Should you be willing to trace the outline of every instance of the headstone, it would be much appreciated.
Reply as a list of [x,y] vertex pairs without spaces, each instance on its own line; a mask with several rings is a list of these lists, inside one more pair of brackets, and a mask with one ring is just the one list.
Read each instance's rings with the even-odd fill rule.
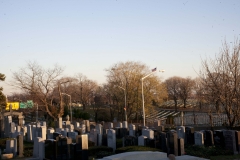
[[165,132],[161,132],[161,149],[164,151],[162,152],[167,152],[167,134]]
[[215,130],[213,134],[214,140],[214,145],[217,146],[224,148],[225,148],[225,142],[223,134],[223,130]]
[[19,135],[17,136],[18,144],[18,157],[23,157],[23,152],[24,148],[23,143],[23,135]]
[[85,120],[86,130],[87,133],[91,132],[90,131],[90,125],[89,120]]
[[239,154],[240,152],[240,131],[235,131],[236,145],[236,149]]
[[113,123],[109,122],[108,125],[108,129],[112,129],[113,127]]
[[71,158],[74,159],[88,160],[88,138],[87,134],[82,134],[84,135],[80,135],[76,136],[76,144],[73,150],[74,150],[75,154],[72,155],[75,155]]
[[136,129],[135,125],[131,124],[130,123],[128,127],[129,129],[129,135],[132,136],[136,136]]
[[127,121],[123,121],[122,126],[122,128],[127,128],[128,130],[128,122]]
[[83,133],[81,128],[76,128],[74,131],[78,133],[78,135],[82,135]]
[[190,144],[190,145],[194,144],[194,128],[192,127],[185,127],[185,140],[186,144]]
[[95,146],[97,146],[97,133],[96,129],[92,129],[90,132],[89,136],[89,140],[93,142],[94,142]]
[[32,129],[31,125],[27,125],[27,140],[29,141],[33,141],[33,140],[32,137],[33,139],[32,134]]
[[161,120],[155,120],[154,123],[154,128],[159,128],[157,127],[161,125]]
[[122,128],[122,123],[120,122],[118,122],[117,127]]
[[185,154],[184,143],[184,139],[182,138],[178,138],[178,156],[181,156]]
[[53,128],[49,128],[47,131],[47,139],[53,139],[54,128],[53,130]]
[[195,131],[194,133],[194,137],[195,145],[201,146],[204,145],[204,140],[203,133],[201,132]]
[[97,134],[97,146],[102,146],[102,134]]
[[178,156],[178,140],[177,142],[178,137],[177,132],[175,130],[171,130],[167,132],[167,150],[168,148],[167,153],[167,155],[171,154],[175,154],[173,155]]
[[67,137],[71,138],[72,140],[76,140],[76,136],[79,134],[76,132],[67,132]]
[[83,134],[87,133],[86,132],[86,125],[85,124],[81,124],[82,135]]
[[109,147],[113,148],[113,152],[115,152],[116,148],[116,134],[115,130],[111,129],[110,128],[107,132],[107,136],[108,140],[107,138],[108,146]]
[[157,131],[161,131],[161,132],[165,131],[165,129],[163,125],[159,126],[157,126],[156,129]]
[[14,140],[12,139],[8,139],[10,140],[6,140],[6,152],[7,154],[12,153],[13,153],[14,147]]
[[38,158],[39,156],[39,159],[43,159],[45,154],[44,151],[45,150],[44,141],[42,138],[38,137],[37,136],[34,140],[33,156],[34,158]]
[[56,160],[57,158],[57,144],[56,140],[52,139],[48,139],[46,140],[45,141],[45,158],[47,159]]
[[63,135],[62,134],[58,132],[54,132],[53,135],[53,139],[56,140],[58,136],[59,137]]
[[97,133],[102,135],[103,133],[103,128],[101,124],[96,124],[96,129]]
[[56,138],[58,149],[58,154],[59,152],[58,157],[60,157],[62,159],[70,159],[71,155],[70,151],[71,149],[70,143],[71,145],[72,143],[72,139],[67,137],[62,137],[60,136]]
[[177,133],[179,138],[183,138],[185,141],[185,127],[183,126],[177,126],[176,129]]
[[131,146],[137,146],[138,144],[138,138],[134,136],[126,136],[122,139],[124,139],[123,144],[124,147]]
[[147,137],[142,135],[143,136],[139,136],[138,139],[138,146],[146,146],[146,143]]
[[75,122],[74,129],[80,128],[80,123],[79,122]]
[[107,139],[107,134],[103,134],[102,137],[102,146],[108,146]]
[[147,137],[149,139],[154,139],[154,131],[150,129],[142,129],[142,135]]
[[213,146],[214,145],[213,132],[210,130],[206,130],[205,132],[206,136],[206,140],[204,140],[204,145],[209,146]]
[[234,154],[237,154],[238,153],[236,149],[236,145],[235,132],[234,130],[226,130],[222,132],[224,133],[223,134],[225,139],[225,149],[227,149],[233,151]]

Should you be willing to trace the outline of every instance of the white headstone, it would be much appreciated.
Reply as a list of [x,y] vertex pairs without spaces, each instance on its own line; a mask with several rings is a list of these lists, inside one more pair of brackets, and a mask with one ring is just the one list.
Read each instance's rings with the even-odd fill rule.
[[145,136],[150,139],[154,139],[154,131],[150,129],[142,129],[142,135]]
[[122,126],[122,128],[128,128],[128,122],[127,121],[123,121]]

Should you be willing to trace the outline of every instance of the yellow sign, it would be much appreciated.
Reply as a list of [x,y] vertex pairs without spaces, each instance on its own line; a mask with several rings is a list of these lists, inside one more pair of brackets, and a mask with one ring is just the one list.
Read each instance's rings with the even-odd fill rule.
[[6,110],[9,110],[10,103],[12,106],[12,110],[18,110],[19,108],[19,102],[8,102],[6,108]]

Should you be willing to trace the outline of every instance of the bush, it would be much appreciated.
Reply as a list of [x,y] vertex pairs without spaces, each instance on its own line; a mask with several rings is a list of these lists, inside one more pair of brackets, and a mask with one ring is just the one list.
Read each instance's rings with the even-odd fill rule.
[[116,148],[120,148],[123,146],[122,142],[123,144],[122,139],[116,139]]
[[[103,146],[92,146],[94,147],[89,147],[88,152],[89,156],[94,156],[99,154],[99,156],[102,154],[102,155],[106,153],[107,154],[108,151],[108,154],[111,153],[113,154],[113,149],[109,147]],[[100,152],[105,152],[105,153],[98,153]]]
[[117,148],[115,151],[116,154],[121,153],[127,152],[138,151],[160,151],[160,150],[156,148],[152,148],[143,146],[126,146],[128,147]]
[[219,147],[211,146],[207,147],[203,146],[187,145],[185,147],[185,151],[187,155],[198,156],[196,157],[210,158],[211,156],[224,155],[233,155],[233,152],[229,150],[224,149]]
[[113,152],[101,151],[96,154],[96,158],[101,158],[115,154]]

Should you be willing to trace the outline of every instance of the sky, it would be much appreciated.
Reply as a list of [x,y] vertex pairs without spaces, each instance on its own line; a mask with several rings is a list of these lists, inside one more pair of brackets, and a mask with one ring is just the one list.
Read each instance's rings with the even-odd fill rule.
[[6,80],[0,84],[4,88],[3,93],[9,95],[17,91],[10,86],[14,72],[18,71],[21,67],[25,67],[27,62],[36,62],[45,68],[52,68],[56,63],[64,68],[64,72],[63,76],[73,76],[80,73],[97,82],[100,84],[106,82],[106,69],[120,62],[135,61],[143,63],[151,68],[164,69],[164,73],[155,73],[164,79],[174,76],[197,78],[202,59],[213,58],[219,53],[224,41],[232,45],[236,38],[240,39],[240,0],[123,0],[40,0],[0,0],[0,73],[6,74]]

